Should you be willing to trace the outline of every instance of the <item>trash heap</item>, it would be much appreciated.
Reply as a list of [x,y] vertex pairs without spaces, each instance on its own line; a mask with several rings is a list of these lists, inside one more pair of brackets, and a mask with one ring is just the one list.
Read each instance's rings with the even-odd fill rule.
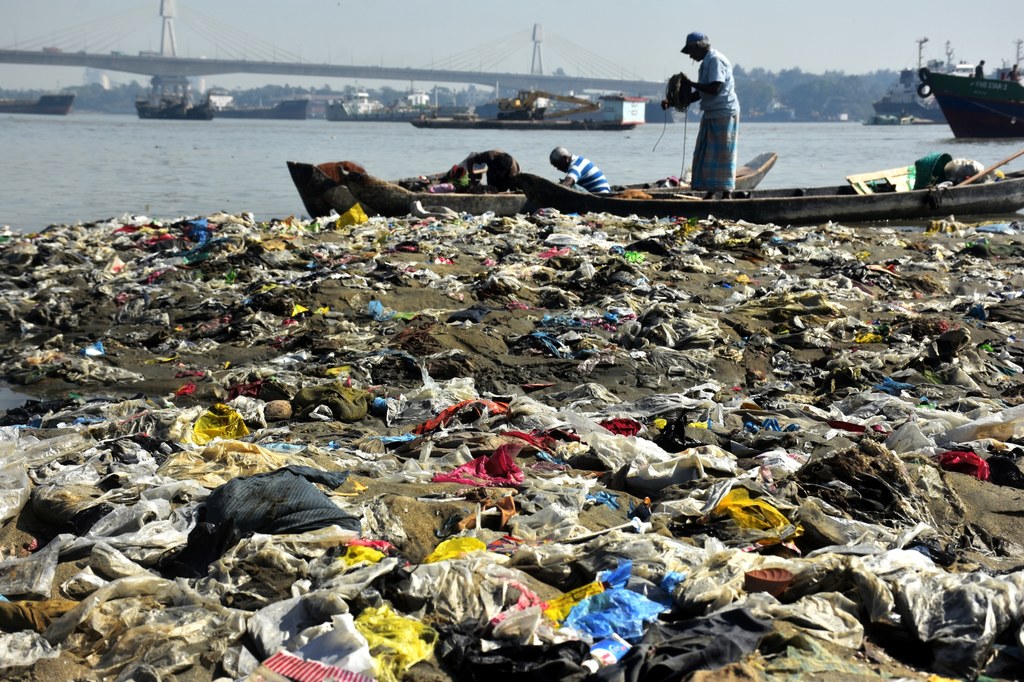
[[158,221],[136,216],[1,236],[0,379],[33,397],[0,417],[0,670],[6,679],[190,680],[797,679],[1015,679],[1024,661],[1024,550],[1018,525],[1024,511],[1023,242],[1020,223],[973,225],[945,219],[920,228],[756,225],[705,219],[646,220],[544,212],[510,218],[452,216],[255,221],[249,213]]

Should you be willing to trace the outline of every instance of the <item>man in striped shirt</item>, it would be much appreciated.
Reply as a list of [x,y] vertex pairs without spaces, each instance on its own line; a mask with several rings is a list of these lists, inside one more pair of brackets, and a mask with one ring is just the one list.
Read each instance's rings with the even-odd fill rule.
[[573,155],[563,147],[558,147],[551,152],[549,159],[551,164],[560,171],[568,173],[559,184],[571,187],[580,188],[592,193],[610,193],[610,185],[603,172],[592,162],[584,157],[577,155]]

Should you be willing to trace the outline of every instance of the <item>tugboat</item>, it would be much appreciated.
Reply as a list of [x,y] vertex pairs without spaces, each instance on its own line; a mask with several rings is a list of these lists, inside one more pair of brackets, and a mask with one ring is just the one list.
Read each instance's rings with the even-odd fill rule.
[[208,100],[198,103],[193,102],[190,85],[186,77],[154,76],[151,80],[151,90],[148,96],[137,98],[135,104],[139,119],[202,120],[213,120],[213,108]]
[[965,62],[956,63],[949,41],[946,45],[946,61],[930,60],[926,66],[923,62],[922,51],[923,46],[929,39],[925,37],[918,39],[918,67],[914,69],[902,69],[898,81],[892,85],[882,98],[872,104],[876,116],[868,122],[874,124],[885,124],[894,118],[897,123],[905,119],[917,123],[946,123],[945,118],[934,96],[920,97],[917,91],[919,83],[918,74],[924,65],[932,72],[968,77],[973,75],[974,66]]

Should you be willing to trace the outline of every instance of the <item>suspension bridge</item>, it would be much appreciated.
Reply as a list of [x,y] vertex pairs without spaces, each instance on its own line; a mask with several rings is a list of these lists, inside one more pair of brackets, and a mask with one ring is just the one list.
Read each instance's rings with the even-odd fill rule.
[[[154,81],[227,74],[254,74],[327,77],[343,79],[471,84],[516,90],[535,89],[556,92],[613,92],[642,96],[660,96],[665,83],[648,81],[624,72],[617,64],[554,34],[546,34],[540,25],[419,67],[401,67],[313,63],[262,39],[244,34],[225,22],[182,5],[180,14],[176,0],[160,0],[161,36],[159,50],[142,51],[133,55],[114,49],[126,35],[133,35],[153,24],[153,14],[142,7],[51,32],[47,36],[23,41],[0,49],[0,63],[29,65],[83,67],[149,76]],[[214,47],[215,57],[191,57],[178,54],[176,22]],[[500,70],[524,43],[532,48],[529,72]],[[545,74],[542,60],[545,46],[571,65],[573,76],[561,68]]]

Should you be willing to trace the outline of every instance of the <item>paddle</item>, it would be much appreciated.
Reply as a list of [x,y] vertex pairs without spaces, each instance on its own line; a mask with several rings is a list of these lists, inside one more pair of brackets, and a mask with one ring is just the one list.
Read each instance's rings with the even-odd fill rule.
[[983,177],[992,172],[992,171],[1024,154],[1024,149],[1021,150],[990,167],[985,170],[974,175],[966,179],[957,185],[957,187],[967,185]]

